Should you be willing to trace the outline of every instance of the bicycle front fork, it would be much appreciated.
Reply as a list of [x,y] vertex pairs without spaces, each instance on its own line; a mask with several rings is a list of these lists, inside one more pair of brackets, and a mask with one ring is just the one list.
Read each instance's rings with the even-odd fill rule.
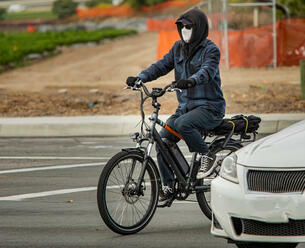
[[140,174],[138,178],[138,183],[136,187],[136,192],[140,193],[140,187],[143,182],[144,175],[146,170],[146,167],[150,157],[151,151],[153,147],[153,143],[151,142],[150,141],[146,149],[144,154],[143,163]]

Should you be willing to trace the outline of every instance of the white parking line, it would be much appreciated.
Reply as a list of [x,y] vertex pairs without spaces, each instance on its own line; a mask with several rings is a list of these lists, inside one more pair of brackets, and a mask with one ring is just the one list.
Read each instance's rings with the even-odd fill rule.
[[[10,196],[0,197],[0,201],[21,201],[26,199],[30,199],[43,197],[50,196],[66,194],[82,192],[94,191],[97,190],[97,187],[83,187],[83,188],[63,189],[59,190],[47,191],[35,193],[22,194],[18,195],[14,195]],[[173,203],[178,204],[191,204],[198,203],[195,201],[176,201]],[[107,186],[108,189],[119,188],[120,186],[115,185],[113,186]]]
[[[112,157],[95,157],[97,156],[91,157],[74,157],[68,156],[70,157],[64,156],[0,156],[0,160],[100,160],[109,159]],[[191,155],[185,155],[186,158],[190,158],[193,156]],[[100,148],[100,146],[97,146],[93,148]]]
[[35,171],[54,170],[62,169],[75,168],[84,167],[97,166],[104,165],[107,163],[105,162],[99,162],[97,163],[92,163],[80,164],[62,165],[51,166],[41,167],[28,168],[18,169],[6,170],[0,171],[0,174],[9,174],[13,173],[30,172]]
[[59,190],[49,191],[34,193],[25,194],[9,196],[5,197],[0,197],[0,201],[20,201],[26,199],[43,197],[48,196],[58,195],[71,193],[80,192],[93,191],[97,189],[97,187],[86,187],[82,188],[66,189]]
[[[49,196],[66,194],[73,193],[82,192],[93,191],[97,190],[97,187],[85,187],[81,188],[63,189],[59,190],[47,191],[42,192],[32,193],[17,195],[10,196],[0,197],[0,201],[20,201],[26,199],[36,198]],[[121,185],[114,185],[112,186],[107,186],[107,189],[115,189],[120,188],[125,186]],[[146,186],[151,184],[147,183]]]
[[[108,160],[112,157],[66,157],[48,156],[0,156],[0,160]],[[191,155],[185,155],[185,158],[190,158],[193,156]],[[156,157],[153,157],[153,159],[156,159]]]
[[[105,162],[99,162],[95,163],[76,164],[66,165],[62,165],[50,166],[38,167],[24,168],[20,169],[4,170],[0,170],[0,174],[6,174],[19,173],[37,171],[51,170],[64,169],[75,168],[84,167],[97,166],[104,165],[107,163]],[[75,159],[75,157],[24,157],[0,157],[0,161],[2,159],[17,159],[24,160],[22,159],[41,160],[50,160],[55,159],[53,160],[62,159]],[[101,157],[96,159],[100,160],[105,159],[109,160],[109,157]],[[84,157],[76,157],[76,159],[87,159]],[[188,158],[192,156],[190,156],[185,156],[185,158]],[[152,157],[153,158],[156,162],[156,157]],[[91,157],[87,157],[88,160]]]
[[[93,191],[97,190],[97,187],[82,187],[84,188],[79,188],[65,189],[49,191],[42,192],[32,193],[17,195],[2,197],[0,197],[0,201],[20,201],[26,199],[36,198],[49,196],[66,194],[73,193],[82,192]],[[112,186],[107,186],[107,189],[116,189],[124,186],[122,185],[114,185]]]
[[101,160],[110,159],[110,157],[65,157],[49,156],[45,156],[41,157],[37,156],[26,156],[28,157],[22,156],[0,156],[0,160]]

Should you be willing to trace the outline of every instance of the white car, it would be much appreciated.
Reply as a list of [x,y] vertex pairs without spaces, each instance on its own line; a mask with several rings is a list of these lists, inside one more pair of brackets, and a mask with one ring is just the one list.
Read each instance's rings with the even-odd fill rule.
[[299,242],[305,242],[305,119],[277,133],[261,139],[237,151],[224,159],[221,166],[220,176],[213,180],[211,184],[211,203],[213,214],[211,233],[216,236],[222,237],[234,242],[239,247],[249,248],[256,247],[265,248],[263,247],[287,248],[296,247]]

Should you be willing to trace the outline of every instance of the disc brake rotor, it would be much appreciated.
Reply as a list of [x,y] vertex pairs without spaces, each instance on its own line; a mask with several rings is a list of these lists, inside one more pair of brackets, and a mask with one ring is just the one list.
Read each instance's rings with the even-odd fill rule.
[[[137,185],[135,181],[131,180],[125,186],[122,192],[123,195],[127,203],[132,204],[134,204],[139,200],[140,196],[144,196],[144,194],[145,186],[141,185],[139,195],[136,191],[136,189]],[[145,182],[142,183],[145,184]]]

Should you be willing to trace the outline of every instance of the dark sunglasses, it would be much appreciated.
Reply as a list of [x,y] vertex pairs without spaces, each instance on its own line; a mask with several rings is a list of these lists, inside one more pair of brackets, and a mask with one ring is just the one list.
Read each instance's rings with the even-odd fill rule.
[[193,28],[194,25],[192,24],[186,24],[180,23],[178,24],[180,28],[183,28],[184,27],[189,30]]

